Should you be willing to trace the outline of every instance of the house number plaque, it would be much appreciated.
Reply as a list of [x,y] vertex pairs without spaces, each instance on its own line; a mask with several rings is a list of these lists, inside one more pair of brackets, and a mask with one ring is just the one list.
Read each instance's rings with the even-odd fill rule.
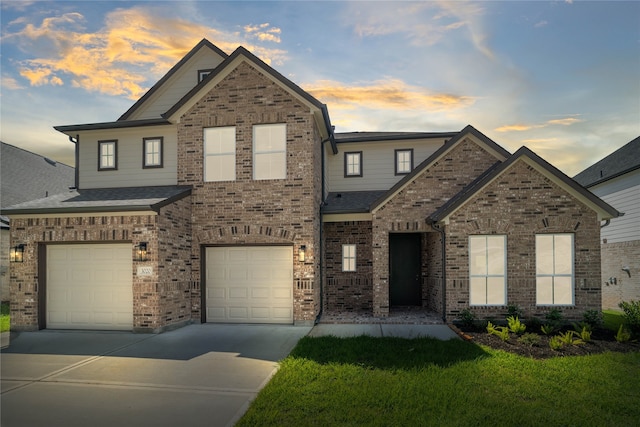
[[153,275],[153,267],[149,266],[139,266],[137,269],[137,275],[140,276],[149,276]]

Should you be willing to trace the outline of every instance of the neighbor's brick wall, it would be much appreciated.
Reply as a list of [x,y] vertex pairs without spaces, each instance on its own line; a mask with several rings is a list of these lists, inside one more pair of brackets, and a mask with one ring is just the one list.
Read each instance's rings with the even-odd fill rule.
[[[640,301],[640,240],[615,243],[605,243],[601,244],[602,262],[602,301],[603,309],[611,309],[620,310],[618,304],[623,301]],[[626,266],[629,267],[631,276],[621,269]],[[609,279],[616,278],[615,283]]]
[[[373,307],[372,268],[372,237],[370,221],[362,221],[358,222],[335,222],[323,224],[324,246],[324,270],[325,278],[324,310],[331,312],[358,311],[371,311]],[[356,272],[342,272],[342,248],[343,244],[356,244]]]
[[[194,317],[200,317],[201,267],[200,255],[201,245],[222,244],[226,245],[279,244],[286,243],[294,246],[294,318],[296,322],[313,322],[319,312],[319,271],[321,179],[321,140],[310,109],[247,63],[242,63],[182,117],[178,127],[178,185],[193,185],[192,206],[192,224],[193,246],[191,255],[192,265]],[[287,177],[283,180],[253,181],[252,142],[253,124],[287,123]],[[236,126],[236,180],[225,182],[203,182],[203,127]],[[306,262],[298,262],[297,256],[300,245],[306,245]]]
[[[426,170],[392,199],[373,214],[373,310],[375,315],[389,315],[389,243],[388,235],[392,232],[434,232],[426,221],[427,217],[495,163],[497,159],[469,138],[466,138],[449,151],[445,156]],[[436,278],[426,281],[431,286],[438,286]],[[427,295],[437,292],[429,288]]]
[[[601,310],[600,257],[600,224],[595,213],[541,174],[521,160],[519,161],[455,213],[446,227],[447,269],[447,317],[452,320],[464,309],[469,307],[469,295],[468,236],[474,234],[503,234],[507,236],[507,304],[517,304],[528,316],[543,317],[551,308],[536,306],[535,268],[535,233],[574,233],[575,255],[575,307],[558,306],[567,319],[581,320],[583,311],[590,309]],[[506,307],[471,307],[479,317],[497,317],[506,314]]]

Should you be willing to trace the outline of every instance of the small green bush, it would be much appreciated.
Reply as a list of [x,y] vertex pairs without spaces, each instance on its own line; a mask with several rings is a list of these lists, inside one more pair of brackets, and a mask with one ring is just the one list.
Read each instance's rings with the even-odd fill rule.
[[626,325],[633,334],[640,335],[640,301],[632,300],[628,302],[622,301],[624,302],[619,303],[619,307],[623,310],[623,314],[624,320]]
[[592,329],[590,325],[586,323],[574,323],[573,326],[574,326],[575,334],[578,335],[583,342],[589,342],[591,341]]
[[603,312],[596,310],[588,310],[583,313],[583,322],[589,325],[592,330],[603,325]]
[[518,335],[520,335],[525,332],[526,328],[526,325],[524,324],[519,320],[518,316],[509,316],[508,318],[507,316],[508,329],[512,332]]
[[538,334],[534,333],[524,333],[523,335],[518,338],[518,341],[524,345],[531,347],[538,346],[540,342],[540,337]]
[[561,350],[564,344],[560,337],[558,336],[554,336],[549,340],[549,344],[552,350],[557,351]]
[[551,335],[557,331],[558,329],[555,325],[547,323],[541,326],[541,332],[546,335]]
[[459,317],[460,320],[462,325],[466,327],[474,327],[476,323],[477,319],[476,315],[469,309],[467,308],[460,312]]
[[541,330],[542,323],[539,318],[535,317],[531,317],[531,318],[526,319],[526,323],[530,331],[538,332],[542,331]]
[[489,321],[486,328],[487,332],[491,335],[495,335],[499,337],[502,341],[508,341],[509,337],[509,329],[508,327],[500,326],[495,326]]
[[615,336],[615,340],[618,342],[628,342],[631,338],[631,333],[621,324]]
[[562,343],[564,344],[571,345],[575,345],[582,344],[585,342],[578,338],[575,338],[576,332],[572,330],[570,330],[565,332],[560,332],[558,336]]
[[507,316],[510,317],[523,317],[523,310],[516,304],[509,304],[507,307]]

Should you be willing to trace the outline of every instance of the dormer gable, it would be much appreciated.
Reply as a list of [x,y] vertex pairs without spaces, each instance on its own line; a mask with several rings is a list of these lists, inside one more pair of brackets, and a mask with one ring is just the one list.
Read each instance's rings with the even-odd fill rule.
[[127,121],[149,119],[157,119],[187,93],[199,83],[228,57],[226,53],[204,38],[173,67],[152,87],[125,113],[117,121]]

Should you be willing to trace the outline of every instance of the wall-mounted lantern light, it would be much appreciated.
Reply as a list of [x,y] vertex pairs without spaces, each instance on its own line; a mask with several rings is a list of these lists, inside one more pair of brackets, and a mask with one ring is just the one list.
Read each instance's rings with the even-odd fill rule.
[[298,258],[299,262],[305,262],[305,259],[306,245],[301,245],[299,249],[298,256]]
[[24,250],[25,245],[23,244],[19,244],[15,246],[10,248],[10,262],[14,262],[21,263],[23,262]]
[[148,243],[146,242],[141,242],[136,246],[135,247],[136,251],[135,260],[138,261],[146,261],[148,260],[147,255],[148,254],[147,247]]

